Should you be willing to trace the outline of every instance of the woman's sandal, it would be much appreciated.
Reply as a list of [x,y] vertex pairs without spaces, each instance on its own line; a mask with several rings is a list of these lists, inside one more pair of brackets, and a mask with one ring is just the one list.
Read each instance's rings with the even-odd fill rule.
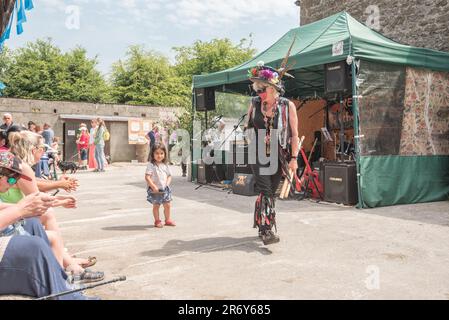
[[104,272],[98,271],[92,271],[88,269],[85,269],[83,273],[79,274],[73,274],[72,273],[70,283],[78,282],[86,283],[102,281],[104,278]]
[[165,226],[176,226],[175,222],[171,220],[166,220],[165,222]]
[[90,256],[87,258],[88,262],[89,263],[80,264],[80,266],[84,269],[91,267],[95,265],[97,261],[97,258],[95,257]]
[[154,227],[158,228],[162,228],[163,226],[161,220],[156,220],[154,223]]

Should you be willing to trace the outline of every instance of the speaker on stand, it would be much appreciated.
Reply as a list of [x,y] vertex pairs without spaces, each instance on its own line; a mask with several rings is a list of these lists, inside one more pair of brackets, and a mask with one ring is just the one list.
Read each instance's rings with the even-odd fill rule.
[[350,66],[344,61],[338,61],[338,62],[326,64],[325,67],[325,94],[337,94],[340,105],[336,113],[339,126],[339,134],[340,146],[338,154],[340,155],[342,162],[344,159],[345,131],[344,124],[342,118],[342,114],[344,111],[343,101],[343,97],[348,94],[352,91],[352,78]]
[[352,90],[352,83],[350,66],[344,61],[338,61],[340,62],[330,63],[325,65],[325,93],[329,94],[333,93],[344,94]]
[[214,88],[198,88],[194,90],[196,111],[208,111],[215,110],[215,92]]

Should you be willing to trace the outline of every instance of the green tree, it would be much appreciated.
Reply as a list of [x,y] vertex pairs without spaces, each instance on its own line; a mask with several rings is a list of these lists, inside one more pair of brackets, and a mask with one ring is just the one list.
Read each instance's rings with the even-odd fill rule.
[[189,88],[182,82],[180,77],[176,75],[175,71],[166,57],[153,51],[146,50],[141,46],[131,46],[128,51],[124,61],[120,60],[113,65],[110,81],[112,89],[111,94],[112,98],[119,103],[132,104],[147,104],[176,107],[180,107],[189,104]]
[[[197,41],[191,46],[177,47],[173,48],[176,53],[176,61],[175,68],[177,73],[185,84],[190,88],[192,83],[193,75],[198,75],[211,73],[221,71],[240,64],[250,59],[256,52],[252,45],[251,34],[248,39],[243,39],[236,45],[230,40],[226,38],[222,39],[214,39],[208,42]],[[208,113],[212,116],[219,114],[223,114],[226,116],[238,116],[247,106],[247,97],[217,93],[216,99],[217,109],[215,113]],[[181,126],[191,132],[190,124],[194,115],[192,114],[191,103],[185,106]],[[200,120],[204,118],[202,113],[196,113],[196,118]]]
[[206,74],[221,71],[239,64],[251,58],[255,53],[255,49],[251,48],[252,43],[250,34],[250,40],[246,39],[240,40],[239,44],[235,45],[228,38],[220,39],[214,39],[208,42],[197,41],[191,46],[177,47],[173,48],[176,53],[176,69],[179,75],[188,78],[190,82],[193,75]]
[[100,72],[96,70],[97,58],[91,59],[87,57],[85,49],[78,47],[68,52],[64,53],[49,40],[38,40],[33,43],[28,43],[25,47],[14,50],[11,54],[10,60],[5,63],[5,71],[0,74],[1,80],[7,85],[3,95],[11,97],[40,99],[97,102],[104,101],[107,93],[107,85]]
[[[11,63],[11,53],[9,49],[5,46],[4,46],[0,52],[0,82],[2,82],[5,78],[5,74],[9,67]],[[0,90],[0,96],[3,95],[3,90]]]

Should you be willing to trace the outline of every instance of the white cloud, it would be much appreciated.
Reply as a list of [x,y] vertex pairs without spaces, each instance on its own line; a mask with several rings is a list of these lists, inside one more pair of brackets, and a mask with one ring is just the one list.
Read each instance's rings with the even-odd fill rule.
[[120,0],[122,1],[117,1],[119,6],[120,6],[127,9],[131,9],[136,7],[136,1],[134,0]]
[[67,6],[64,2],[64,0],[41,0],[40,3],[34,4],[34,6],[38,8],[41,4],[45,9],[56,10],[65,11],[65,9]]
[[291,17],[297,15],[297,9],[292,0],[206,0],[174,0],[165,6],[166,9],[171,11],[167,15],[171,22],[179,26],[190,26],[195,25],[218,29],[224,27],[243,22],[241,21],[259,23],[277,21],[282,24],[282,17]]

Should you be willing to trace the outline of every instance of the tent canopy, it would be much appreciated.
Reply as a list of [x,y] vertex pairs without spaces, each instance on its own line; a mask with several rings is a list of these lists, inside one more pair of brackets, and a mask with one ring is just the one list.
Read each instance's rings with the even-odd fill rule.
[[[267,66],[279,67],[295,37],[295,42],[292,49],[288,64],[291,68],[291,73],[295,75],[295,79],[286,81],[286,96],[305,96],[323,90],[324,64],[344,60],[349,55],[366,60],[407,65],[442,71],[449,71],[449,53],[440,52],[435,50],[414,47],[398,43],[371,29],[350,16],[346,11],[339,13],[307,25],[292,29],[270,47],[245,63],[223,71],[205,75],[198,75],[193,77],[193,88],[214,87],[219,91],[242,93],[249,92],[247,70],[257,65],[257,61],[264,61]],[[341,50],[336,49],[338,44],[342,44]]]

